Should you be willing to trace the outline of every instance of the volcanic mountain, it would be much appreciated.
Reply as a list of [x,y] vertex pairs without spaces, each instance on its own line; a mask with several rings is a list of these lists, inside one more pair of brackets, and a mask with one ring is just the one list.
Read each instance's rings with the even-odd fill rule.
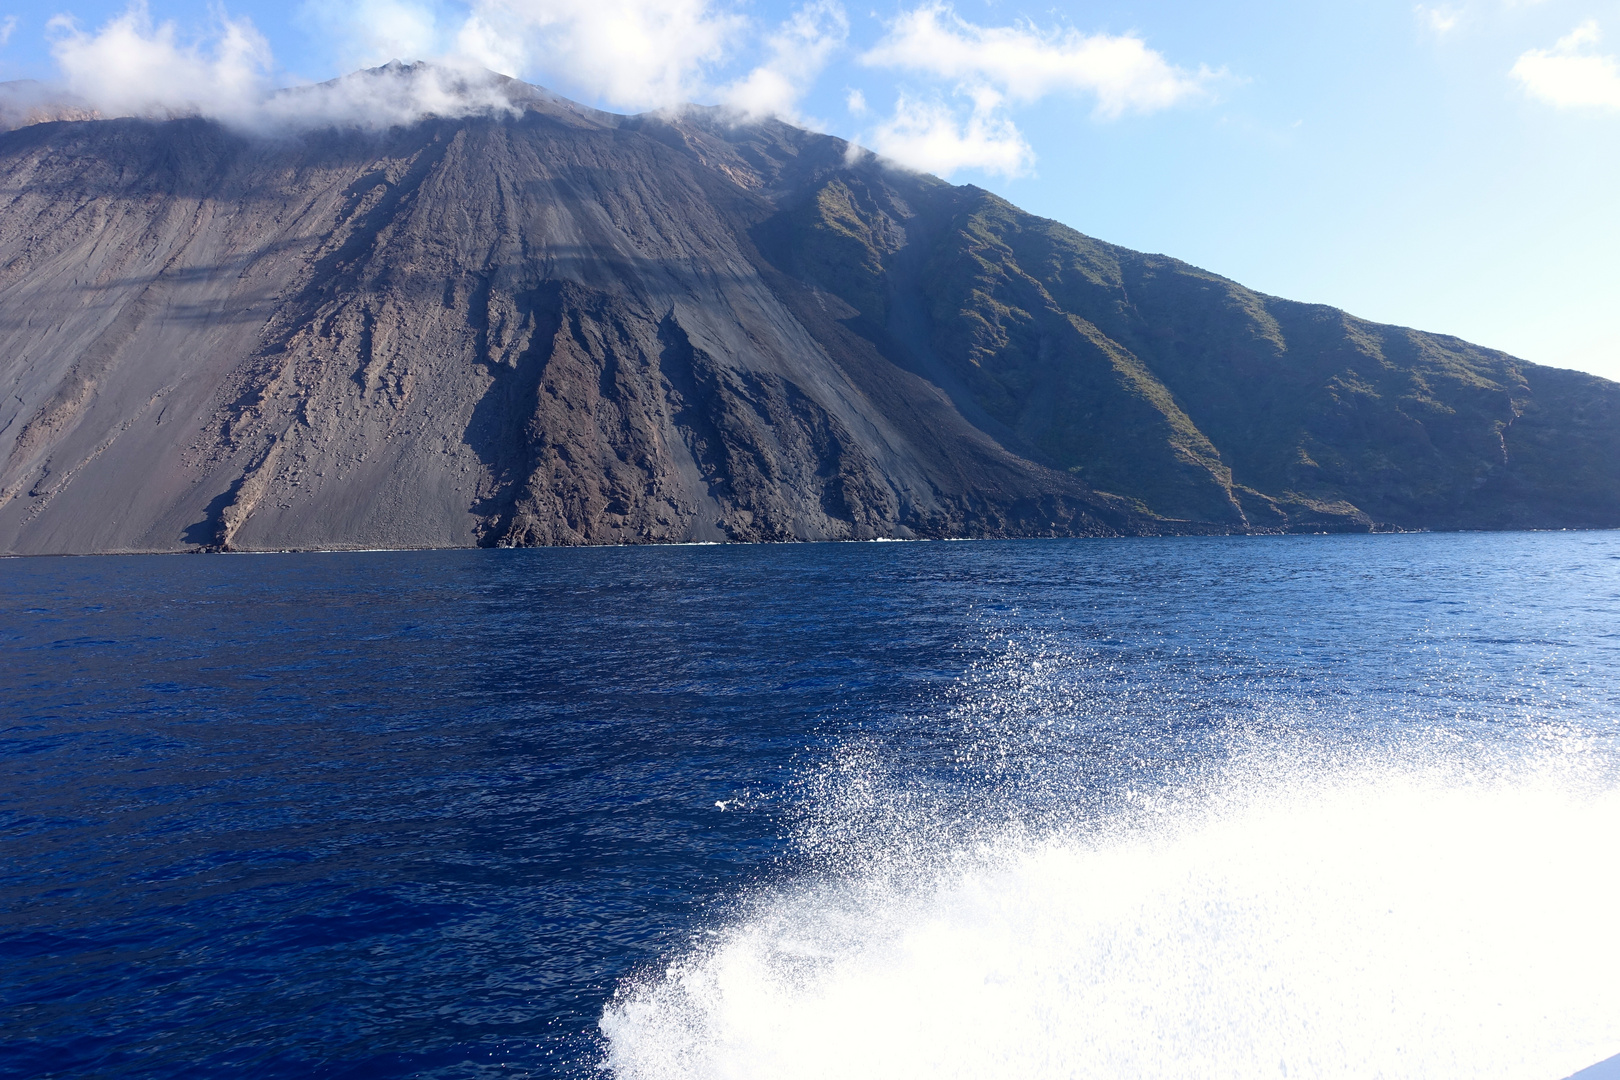
[[500,83],[505,107],[460,117],[428,116],[370,132],[344,125],[253,135],[204,119],[43,119],[0,135],[0,548],[11,553],[427,547],[689,541],[1620,526],[1620,384],[1529,363],[1452,338],[1366,322],[1329,307],[1278,300],[1167,257],[1126,251],[1025,213],[986,191],[907,172],[832,137],[703,109],[628,117],[592,111],[518,82]]

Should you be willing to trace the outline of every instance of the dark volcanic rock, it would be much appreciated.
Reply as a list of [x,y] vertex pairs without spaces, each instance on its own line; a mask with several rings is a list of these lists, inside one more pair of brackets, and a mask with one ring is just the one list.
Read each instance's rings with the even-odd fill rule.
[[204,120],[40,122],[0,137],[0,551],[23,552],[387,547],[1341,529],[1620,525],[1620,386],[1465,344],[1260,295],[1179,262],[1104,245],[988,195],[847,156],[845,143],[775,122],[737,126],[701,109],[671,118],[602,115],[533,91],[520,117],[429,120],[380,135],[332,131],[279,140],[247,138]]

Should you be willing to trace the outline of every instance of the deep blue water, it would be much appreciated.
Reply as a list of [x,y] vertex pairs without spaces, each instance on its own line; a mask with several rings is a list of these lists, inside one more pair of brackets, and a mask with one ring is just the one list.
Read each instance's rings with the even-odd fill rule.
[[[936,850],[1062,813],[1097,828],[1145,796],[1258,746],[1375,747],[1389,759],[1444,740],[1496,762],[1577,744],[1606,792],[1620,726],[1620,533],[775,546],[0,560],[0,1074],[67,1077],[434,1077],[591,1075],[611,1048],[598,1026],[616,990],[656,985],[665,965],[829,868],[867,857],[913,826]],[[621,1057],[622,1076],[654,1074]],[[1593,1050],[1620,1035],[1591,1029]]]

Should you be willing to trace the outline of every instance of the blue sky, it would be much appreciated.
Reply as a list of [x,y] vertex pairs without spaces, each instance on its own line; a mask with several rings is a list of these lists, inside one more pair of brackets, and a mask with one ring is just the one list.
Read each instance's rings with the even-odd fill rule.
[[626,112],[688,99],[786,115],[960,181],[984,185],[1022,206],[1112,242],[1177,256],[1272,294],[1337,305],[1364,317],[1458,335],[1537,362],[1620,376],[1620,0],[1463,0],[1425,5],[1381,0],[1207,4],[1182,1],[1042,5],[964,0],[957,3],[739,3],[732,0],[292,0],[283,3],[152,0],[148,12],[100,0],[0,0],[0,78],[68,79],[86,96],[126,101],[130,87],[163,84],[152,99],[202,101],[335,75],[394,57],[451,57],[492,66],[598,105]]

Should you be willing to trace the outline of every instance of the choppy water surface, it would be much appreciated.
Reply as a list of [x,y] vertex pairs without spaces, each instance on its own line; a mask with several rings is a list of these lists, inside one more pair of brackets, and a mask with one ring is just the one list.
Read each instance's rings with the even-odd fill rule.
[[1519,534],[8,560],[0,568],[0,1070],[10,1075],[122,1077],[762,1077],[1562,1077],[1620,1051],[1620,534]]

